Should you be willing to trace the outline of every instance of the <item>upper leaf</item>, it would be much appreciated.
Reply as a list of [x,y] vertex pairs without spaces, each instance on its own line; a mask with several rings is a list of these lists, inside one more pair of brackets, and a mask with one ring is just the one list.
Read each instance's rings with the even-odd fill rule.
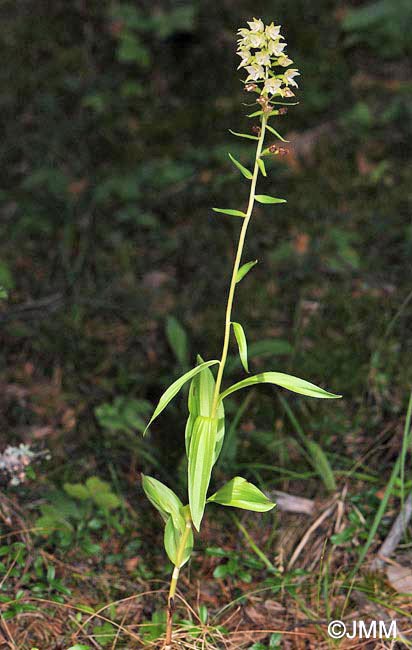
[[262,158],[259,157],[257,160],[258,165],[261,172],[264,177],[267,177],[267,174],[265,164]]
[[198,416],[194,423],[193,430],[190,441],[188,459],[188,479],[189,501],[192,520],[195,528],[199,531],[205,507],[207,492],[210,481],[211,473],[214,462],[218,419],[214,418]]
[[271,510],[276,504],[271,502],[256,486],[250,483],[246,479],[239,477],[235,477],[214,494],[208,498],[207,502],[215,502],[225,506],[236,507],[257,512],[265,512]]
[[228,155],[230,159],[243,175],[243,176],[249,180],[253,178],[253,174],[236,159],[229,153],[228,154]]
[[296,393],[318,398],[340,398],[342,395],[336,395],[326,391],[310,382],[298,378],[288,374],[277,372],[266,372],[249,377],[235,384],[227,389],[220,395],[220,399],[222,400],[234,392],[243,388],[261,383],[269,383],[277,385]]
[[284,203],[288,202],[284,199],[281,199],[269,196],[270,195],[255,195],[255,199],[260,203],[265,204],[273,204]]
[[257,136],[253,136],[253,135],[236,132],[232,131],[234,130],[229,129],[230,133],[231,133],[236,136],[254,140],[258,140],[259,139]]
[[258,260],[254,260],[244,264],[240,267],[237,273],[236,278],[236,283],[240,282],[243,278],[258,262]]
[[242,325],[236,322],[232,322],[233,329],[238,346],[239,350],[239,355],[243,366],[246,372],[249,372],[248,366],[247,343],[245,334]]
[[171,316],[167,318],[166,325],[166,333],[168,341],[175,355],[177,360],[184,369],[188,367],[188,339],[186,331],[175,317]]
[[168,389],[163,393],[153,414],[145,430],[143,436],[152,423],[165,408],[168,404],[180,390],[184,384],[197,374],[202,371],[202,369],[219,363],[218,359],[210,361],[204,362],[187,372],[182,376],[170,385]]
[[227,214],[231,216],[233,216],[246,217],[246,213],[243,212],[239,210],[233,209],[228,209],[212,208],[213,211],[219,213]]
[[274,128],[267,124],[266,126],[269,131],[271,132],[279,139],[283,142],[288,143],[289,141],[283,138]]

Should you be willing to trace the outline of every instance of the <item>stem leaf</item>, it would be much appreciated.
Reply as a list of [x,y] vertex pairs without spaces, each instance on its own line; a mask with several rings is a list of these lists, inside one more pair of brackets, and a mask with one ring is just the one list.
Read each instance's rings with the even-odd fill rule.
[[237,273],[236,279],[236,283],[239,283],[246,275],[258,262],[258,260],[254,260],[246,263],[242,265],[239,269]]
[[193,378],[197,374],[202,371],[202,369],[219,363],[218,359],[210,361],[204,362],[187,372],[170,385],[168,389],[163,393],[147,426],[143,434],[144,436],[152,423],[165,408],[168,404],[175,396],[186,382]]
[[230,133],[236,136],[253,140],[258,140],[259,138],[250,134],[246,134],[232,131],[233,130],[229,129]]
[[328,392],[310,382],[285,373],[275,372],[266,372],[249,377],[233,385],[220,394],[220,399],[223,400],[229,395],[236,391],[246,387],[262,383],[268,383],[277,385],[296,393],[312,397],[328,399],[335,398],[340,398],[341,396]]
[[243,175],[246,179],[250,180],[253,176],[251,172],[245,167],[235,158],[229,152],[228,155],[230,159]]
[[255,199],[260,203],[265,204],[273,204],[286,203],[286,200],[269,196],[270,195],[255,195]]
[[194,423],[193,430],[190,441],[188,460],[188,481],[189,501],[192,521],[197,531],[199,531],[201,522],[203,515],[206,502],[206,498],[215,456],[215,450],[218,420],[217,418],[198,416]]
[[183,551],[180,551],[180,559],[179,556],[179,551],[182,540],[185,533],[186,523],[182,516],[178,528],[170,516],[166,524],[164,534],[164,546],[167,554],[171,562],[180,569],[189,559],[193,549],[194,542],[192,529],[187,535],[187,539]]
[[241,477],[235,477],[221,488],[206,501],[213,502],[226,506],[235,507],[256,512],[266,512],[272,509],[276,504],[272,502],[256,486],[250,483],[245,479]]
[[211,208],[214,212],[226,214],[231,216],[246,217],[246,213],[243,212],[238,210],[233,209],[229,209]]
[[274,134],[277,138],[283,142],[288,143],[289,141],[285,139],[272,127],[268,124],[267,123],[266,127],[270,132]]
[[142,475],[142,487],[148,499],[159,512],[165,522],[171,517],[173,520],[176,527],[178,527],[181,518],[183,518],[181,513],[182,503],[175,493],[169,488],[158,480],[149,476]]
[[247,343],[246,337],[242,325],[236,322],[232,322],[232,324],[235,336],[238,346],[239,350],[239,354],[243,367],[247,373],[249,371],[248,366]]
[[262,158],[259,157],[257,160],[258,165],[261,172],[264,177],[267,177],[267,173],[266,171],[265,164]]

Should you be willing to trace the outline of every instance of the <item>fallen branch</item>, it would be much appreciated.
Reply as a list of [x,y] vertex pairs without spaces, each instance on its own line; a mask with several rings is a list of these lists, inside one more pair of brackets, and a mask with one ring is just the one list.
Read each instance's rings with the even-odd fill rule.
[[377,570],[382,569],[387,560],[396,549],[412,517],[412,492],[410,492],[392,526],[387,536],[379,550],[371,565],[372,570]]

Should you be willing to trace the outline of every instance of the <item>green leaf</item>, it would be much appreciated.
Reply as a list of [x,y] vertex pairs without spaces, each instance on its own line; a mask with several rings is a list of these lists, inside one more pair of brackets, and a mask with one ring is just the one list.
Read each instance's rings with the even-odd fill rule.
[[247,343],[245,334],[242,325],[236,322],[232,322],[232,324],[239,350],[239,354],[243,367],[247,373],[249,371],[248,367],[247,348]]
[[252,268],[258,263],[258,260],[254,260],[244,264],[240,267],[237,273],[236,279],[236,283],[240,282],[251,269]]
[[247,115],[248,118],[252,118],[258,116],[263,115],[263,110],[258,110],[252,113]]
[[173,520],[170,516],[165,526],[164,537],[164,546],[167,554],[171,562],[180,569],[189,559],[193,549],[194,542],[192,529],[189,533],[183,554],[179,560],[178,555],[178,551],[182,537],[185,531],[186,523],[182,515],[179,524],[177,528]]
[[194,424],[190,442],[188,458],[188,478],[189,500],[191,515],[194,526],[199,531],[201,522],[203,515],[206,502],[206,498],[215,456],[215,449],[218,423],[217,418],[198,416]]
[[228,155],[230,159],[243,175],[243,176],[249,180],[252,179],[253,175],[249,170],[245,167],[236,159],[229,153],[228,154]]
[[166,325],[166,333],[169,344],[175,355],[177,360],[184,369],[188,366],[188,338],[186,332],[178,320],[175,317],[171,316],[167,318]]
[[181,501],[173,491],[165,485],[156,479],[142,474],[142,487],[148,499],[159,512],[166,523],[170,517],[171,517],[177,530],[181,525],[181,519],[183,519],[181,512],[183,505]]
[[267,177],[267,173],[266,171],[265,164],[262,158],[258,157],[257,162],[263,176],[266,177]]
[[[190,441],[196,419],[200,415],[206,417],[211,415],[215,385],[215,380],[212,373],[209,368],[204,368],[200,373],[193,378],[190,387],[188,399],[189,418],[188,418],[185,431],[185,438],[186,454],[188,455],[189,451]],[[214,462],[216,462],[222,448],[225,431],[225,415],[222,401],[219,402],[217,410],[218,426],[216,437],[215,455]],[[203,363],[202,358],[198,355],[198,363]]]
[[326,391],[319,387],[307,381],[288,374],[277,372],[265,372],[260,374],[249,377],[231,386],[220,395],[221,400],[236,391],[252,385],[263,383],[268,383],[277,385],[287,389],[293,392],[316,398],[340,398],[342,395],[336,395]]
[[243,212],[238,210],[232,209],[227,209],[211,208],[214,212],[226,214],[232,216],[246,217],[246,213]]
[[201,369],[220,363],[216,360],[204,362],[203,363],[190,370],[170,385],[168,389],[163,393],[153,414],[145,430],[143,436],[152,423],[165,408],[168,404],[175,396],[186,382],[193,378],[197,374],[203,370]]
[[337,491],[337,486],[332,468],[326,455],[322,448],[316,441],[307,439],[306,444],[311,457],[312,465],[324,483],[325,486],[328,491],[333,492]]
[[269,131],[274,134],[277,138],[283,142],[288,143],[289,141],[283,138],[274,128],[267,124],[266,126]]
[[232,131],[233,130],[229,129],[230,133],[236,136],[253,140],[257,140],[260,139],[256,136],[251,135]]
[[74,484],[68,483],[64,483],[63,487],[65,492],[70,496],[77,499],[82,500],[86,500],[91,498],[90,492],[85,485],[78,483]]
[[255,195],[255,199],[260,203],[265,204],[271,204],[286,203],[286,200],[273,197],[266,195]]
[[250,483],[245,479],[240,477],[235,477],[221,488],[206,501],[210,502],[214,502],[225,506],[229,506],[257,512],[265,512],[271,510],[275,505],[254,485]]

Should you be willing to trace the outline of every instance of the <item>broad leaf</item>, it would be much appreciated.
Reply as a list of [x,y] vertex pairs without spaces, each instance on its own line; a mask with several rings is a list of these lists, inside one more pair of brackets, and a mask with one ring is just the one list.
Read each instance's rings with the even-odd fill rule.
[[280,140],[283,142],[288,143],[289,141],[283,138],[274,128],[267,124],[267,129],[272,133]]
[[262,158],[259,157],[257,160],[258,165],[263,176],[267,178],[267,174],[265,164]]
[[273,204],[286,203],[286,199],[281,199],[269,196],[270,195],[255,195],[255,199],[260,203],[265,204]]
[[186,382],[190,380],[204,368],[217,364],[219,361],[215,360],[203,362],[203,363],[190,370],[174,382],[169,387],[161,397],[155,410],[145,430],[143,436],[145,434],[152,423],[165,408],[168,404],[175,396]]
[[253,175],[249,170],[245,167],[236,159],[229,153],[228,154],[230,159],[243,175],[248,180],[252,179]]
[[[188,401],[189,416],[186,424],[185,435],[186,454],[188,455],[191,436],[193,431],[193,427],[197,417],[200,415],[206,417],[211,415],[215,385],[215,380],[212,373],[209,368],[204,368],[201,372],[192,379],[189,392]],[[225,431],[225,415],[222,401],[219,402],[217,410],[218,424],[216,438],[215,455],[214,462],[216,462],[222,447]],[[203,360],[198,355],[198,363],[202,363]]]
[[182,518],[184,523],[184,520],[181,513],[182,503],[175,493],[165,485],[156,479],[142,474],[142,483],[143,489],[148,499],[152,504],[160,513],[166,523],[171,516],[176,528],[180,527]]
[[253,136],[253,135],[236,132],[232,131],[234,130],[229,129],[230,133],[236,136],[253,140],[257,140],[260,139],[256,136]]
[[246,213],[243,212],[239,210],[231,209],[227,209],[211,208],[214,212],[226,214],[231,216],[246,217]]
[[236,278],[236,283],[240,282],[251,269],[252,268],[258,263],[258,260],[254,260],[244,264],[240,267],[237,273]]
[[268,383],[277,385],[296,393],[302,394],[307,396],[319,398],[340,398],[342,395],[336,395],[326,391],[319,387],[307,381],[288,374],[277,372],[265,372],[260,374],[249,377],[233,385],[223,392],[220,396],[222,400],[234,392],[249,386],[264,383]]
[[247,373],[249,371],[248,367],[247,344],[246,338],[242,325],[236,322],[232,322],[232,324],[239,350],[239,354],[243,367]]
[[257,512],[265,512],[271,510],[276,504],[271,502],[256,486],[250,483],[246,479],[239,477],[235,477],[214,494],[208,498],[207,502],[214,502],[225,506],[229,506]]
[[199,530],[205,507],[207,492],[210,481],[211,473],[214,462],[217,431],[217,418],[198,416],[194,424],[189,446],[188,463],[188,479],[189,501],[192,520],[196,530]]
[[164,544],[166,552],[171,562],[180,569],[189,559],[192,553],[194,542],[192,529],[189,533],[183,554],[179,561],[178,554],[178,550],[186,527],[186,523],[182,515],[178,528],[176,527],[171,517],[168,520],[165,527],[164,536]]

